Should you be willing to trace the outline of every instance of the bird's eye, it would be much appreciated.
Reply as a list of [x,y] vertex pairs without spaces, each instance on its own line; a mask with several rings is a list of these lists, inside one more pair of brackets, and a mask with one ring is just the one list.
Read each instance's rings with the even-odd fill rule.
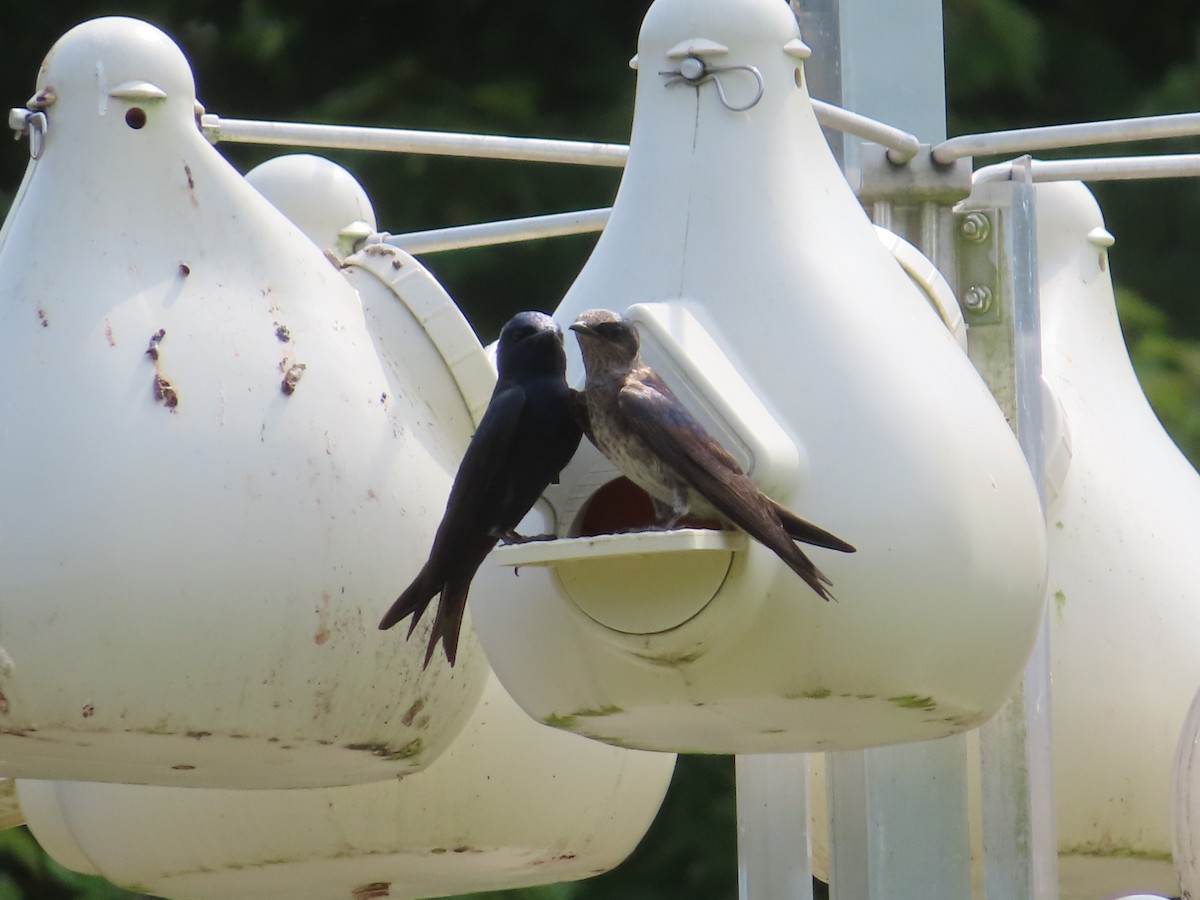
[[618,339],[623,332],[620,323],[612,322],[605,322],[595,326],[595,330],[601,334],[605,339],[612,340]]

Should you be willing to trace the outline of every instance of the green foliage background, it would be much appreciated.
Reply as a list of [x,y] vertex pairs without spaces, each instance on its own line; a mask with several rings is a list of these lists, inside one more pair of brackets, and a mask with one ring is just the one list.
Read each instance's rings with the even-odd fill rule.
[[[370,0],[339,10],[316,0],[124,0],[57,0],[50,4],[0,4],[0,86],[8,106],[21,106],[30,94],[41,57],[59,35],[78,22],[106,13],[138,16],[161,26],[181,44],[195,68],[201,99],[211,112],[230,117],[377,125],[623,142],[628,138],[634,82],[627,65],[648,0],[606,0],[602,3]],[[949,133],[1192,110],[1200,106],[1200,4],[1173,4],[1160,10],[1122,0],[944,0]],[[1094,186],[1117,244],[1111,255],[1122,321],[1138,374],[1159,416],[1194,464],[1200,459],[1200,313],[1192,286],[1200,225],[1200,180]],[[381,227],[392,232],[606,205],[615,194],[619,171],[429,157],[329,153],[360,178],[376,206]],[[737,896],[731,759],[682,758],[666,804],[646,840],[623,866],[590,882],[484,896],[528,900],[654,900],[677,897],[725,899]],[[589,253],[593,238],[579,237],[426,257],[486,341],[519,308],[552,309]],[[68,872],[44,856],[24,829],[0,833],[0,900],[130,897],[102,881]],[[26,163],[24,144],[0,151],[0,211],[7,208]],[[223,144],[222,149],[242,171],[278,151]],[[1177,140],[1146,147],[1123,146],[1102,152],[1196,152],[1196,140]]]

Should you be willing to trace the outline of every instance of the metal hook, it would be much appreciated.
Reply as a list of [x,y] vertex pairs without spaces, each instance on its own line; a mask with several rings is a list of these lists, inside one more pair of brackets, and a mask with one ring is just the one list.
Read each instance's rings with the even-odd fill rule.
[[[668,77],[666,86],[676,83],[683,82],[698,88],[710,80],[716,84],[719,100],[729,110],[735,112],[747,111],[756,105],[762,98],[765,88],[764,80],[758,68],[751,65],[710,66],[703,60],[695,56],[689,56],[682,60],[678,70],[663,71],[658,74]],[[756,79],[757,89],[754,96],[748,103],[741,105],[732,105],[717,74],[736,70],[748,71]]]
[[14,139],[18,140],[23,136],[28,136],[30,143],[30,158],[36,160],[40,158],[44,152],[45,136],[48,126],[48,121],[44,112],[18,108],[10,109],[9,124],[14,132]]
[[48,129],[48,120],[44,112],[38,111],[31,115],[28,122],[30,147],[29,149],[31,160],[39,160],[44,152],[45,142],[45,136]]
[[721,80],[713,76],[720,100],[725,107],[731,111],[737,112],[746,111],[758,104],[763,96],[765,88],[763,76],[757,67],[750,65],[739,65],[716,68],[713,72],[740,70],[749,72],[756,79],[756,92],[753,98],[743,106],[736,106],[730,103],[724,91]]

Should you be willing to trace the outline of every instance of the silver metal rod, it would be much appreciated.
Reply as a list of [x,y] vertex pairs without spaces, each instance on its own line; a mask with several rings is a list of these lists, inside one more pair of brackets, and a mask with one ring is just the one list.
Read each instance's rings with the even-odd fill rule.
[[[1135,180],[1200,176],[1200,154],[1178,154],[1145,156],[1058,160],[1032,160],[1032,176],[1034,182]],[[1013,163],[1007,162],[984,167],[974,172],[972,180],[974,184],[1010,180]]]
[[[373,241],[389,243],[415,255],[601,231],[607,222],[612,208],[596,209],[445,228],[395,235],[384,233],[374,236]],[[1200,154],[1139,157],[1122,157],[1074,160],[1032,161],[1033,182],[1073,180],[1090,181],[1200,176]],[[1010,180],[1014,164],[1007,162],[981,168],[973,174],[974,184]]]
[[292,146],[413,153],[616,167],[623,167],[629,151],[626,145],[510,137],[349,126],[322,125],[224,119],[207,113],[201,117],[201,127],[209,140]]
[[932,150],[933,161],[940,164],[948,164],[962,157],[1016,153],[1056,148],[1089,146],[1102,144],[1195,135],[1200,135],[1200,112],[1174,115],[1145,117],[1040,127],[958,136],[936,145]]
[[368,238],[368,243],[386,243],[416,255],[475,247],[602,231],[609,217],[611,208],[589,210],[451,227],[396,235],[381,233]]
[[887,158],[895,164],[905,164],[915,157],[921,145],[916,136],[897,128],[826,102],[813,99],[812,104],[817,120],[823,127],[835,129],[873,142],[888,148]]
[[[221,118],[211,113],[201,116],[201,128],[210,141],[424,154],[615,167],[624,167],[628,154],[628,145],[587,142],[368,127],[275,122]],[[823,126],[846,132],[888,147],[891,162],[902,164],[912,159],[919,150],[919,141],[913,135],[865,116],[813,99],[812,103],[816,117]]]

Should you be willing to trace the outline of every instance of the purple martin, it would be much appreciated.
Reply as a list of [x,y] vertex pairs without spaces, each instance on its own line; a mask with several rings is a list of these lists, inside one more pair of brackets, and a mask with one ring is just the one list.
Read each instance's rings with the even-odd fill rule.
[[501,539],[520,539],[514,529],[573,456],[581,438],[577,395],[566,385],[562,330],[550,316],[529,310],[515,315],[501,330],[497,352],[498,380],[486,411],[460,465],[426,564],[387,612],[378,626],[384,631],[411,614],[410,636],[434,596],[441,595],[423,664],[427,668],[440,637],[450,666],[455,664],[458,640],[470,582],[487,555]]
[[798,541],[847,553],[856,552],[852,545],[799,517],[759,491],[732,456],[688,412],[658,373],[641,361],[639,335],[631,322],[608,310],[590,310],[580,315],[570,327],[577,335],[587,375],[583,394],[590,423],[589,438],[627,477],[650,495],[667,529],[689,514],[730,522],[773,551],[824,600],[833,599],[827,588],[832,583],[792,541]]

